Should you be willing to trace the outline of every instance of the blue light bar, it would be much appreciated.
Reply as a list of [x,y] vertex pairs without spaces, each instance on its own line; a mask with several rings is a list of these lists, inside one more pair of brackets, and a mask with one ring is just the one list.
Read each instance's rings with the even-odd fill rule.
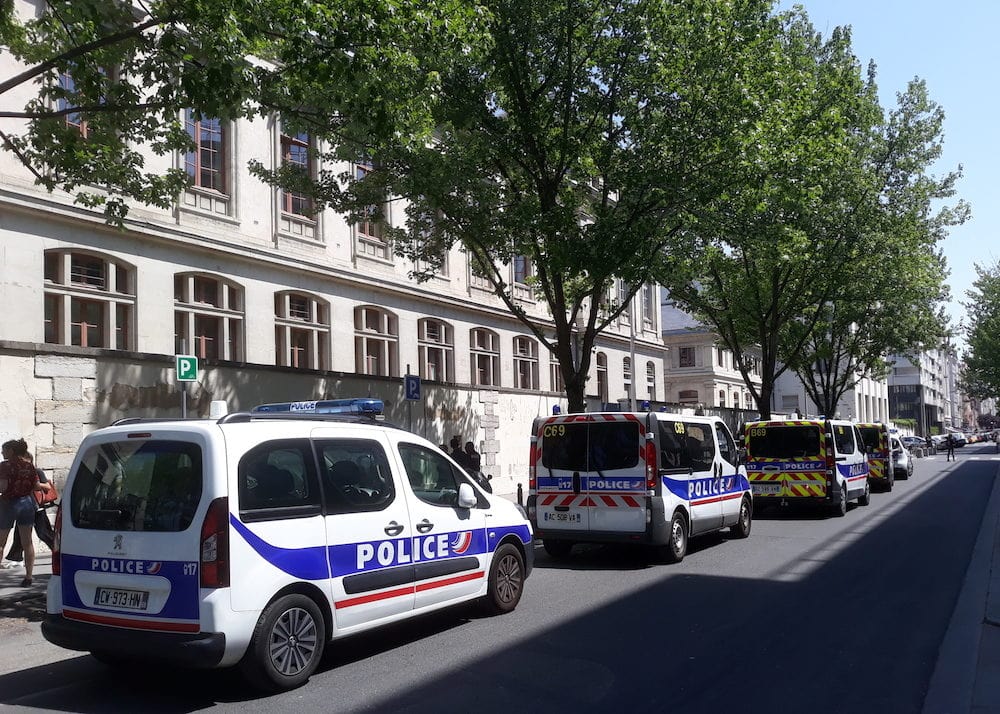
[[382,416],[384,411],[384,404],[382,400],[367,398],[354,398],[352,399],[340,399],[296,402],[274,403],[259,405],[252,409],[251,413],[338,413],[366,415],[375,418]]

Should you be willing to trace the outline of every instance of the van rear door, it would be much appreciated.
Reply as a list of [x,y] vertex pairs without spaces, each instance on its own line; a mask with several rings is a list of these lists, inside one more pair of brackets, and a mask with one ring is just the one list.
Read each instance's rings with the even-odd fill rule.
[[747,473],[754,497],[823,497],[827,495],[825,450],[834,446],[826,443],[826,437],[820,424],[815,422],[770,422],[747,424]]
[[537,522],[540,529],[573,531],[577,530],[638,533],[646,530],[646,490],[644,453],[646,428],[634,413],[568,415],[548,418],[540,424],[538,436],[541,448],[536,468]]
[[213,460],[220,462],[224,455],[213,452],[203,433],[178,430],[145,431],[139,426],[130,431],[114,431],[85,441],[74,463],[67,493],[63,493],[60,567],[63,616],[69,619],[101,625],[162,632],[195,633],[200,631],[200,539],[202,522],[210,499],[205,474],[210,473]]

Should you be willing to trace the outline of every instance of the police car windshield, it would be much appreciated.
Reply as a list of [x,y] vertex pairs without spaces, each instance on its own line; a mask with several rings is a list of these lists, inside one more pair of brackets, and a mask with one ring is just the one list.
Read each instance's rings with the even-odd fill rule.
[[779,458],[818,457],[820,453],[820,428],[816,425],[779,425],[781,426],[751,427],[749,431],[748,456],[752,458]]

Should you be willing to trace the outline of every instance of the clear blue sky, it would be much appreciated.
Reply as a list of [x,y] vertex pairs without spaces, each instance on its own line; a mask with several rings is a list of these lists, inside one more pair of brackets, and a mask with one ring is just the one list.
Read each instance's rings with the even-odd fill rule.
[[871,59],[877,66],[877,81],[883,107],[894,107],[896,93],[904,90],[909,81],[916,76],[926,81],[930,97],[942,107],[946,115],[943,154],[933,172],[941,175],[962,165],[963,177],[957,185],[957,196],[971,205],[971,220],[953,229],[942,245],[950,268],[951,301],[946,307],[956,328],[964,313],[961,303],[975,278],[974,265],[994,265],[1000,258],[1000,133],[997,127],[1000,104],[998,95],[1000,52],[997,32],[1000,27],[1000,0],[798,0],[779,0],[778,9],[787,9],[796,4],[803,6],[816,30],[828,36],[836,26],[851,26],[853,51],[865,68]]

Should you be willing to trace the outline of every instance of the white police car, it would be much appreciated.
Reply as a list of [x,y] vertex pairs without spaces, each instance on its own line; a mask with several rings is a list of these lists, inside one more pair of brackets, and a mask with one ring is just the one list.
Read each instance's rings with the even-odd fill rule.
[[208,420],[126,420],[89,434],[81,444],[68,477],[59,513],[43,636],[59,646],[88,652],[108,664],[154,659],[191,667],[240,666],[253,684],[276,691],[302,685],[316,668],[328,641],[476,598],[495,614],[515,609],[533,564],[532,533],[523,511],[511,501],[485,493],[449,458],[428,441],[377,420],[383,404],[374,399],[273,404]]

